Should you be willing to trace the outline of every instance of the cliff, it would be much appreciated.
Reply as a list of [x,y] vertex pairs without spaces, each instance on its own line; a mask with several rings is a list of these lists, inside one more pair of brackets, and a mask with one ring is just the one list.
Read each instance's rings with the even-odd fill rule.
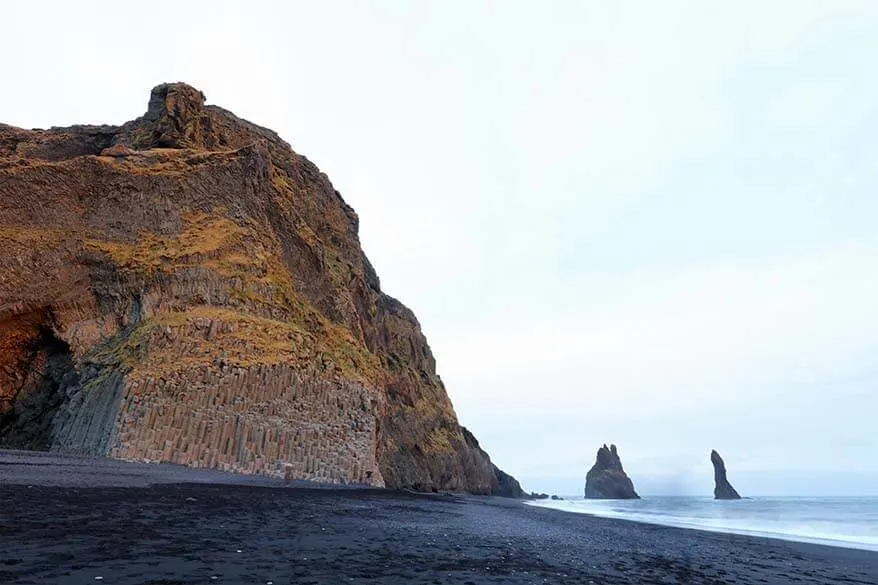
[[137,461],[162,461],[300,479],[493,494],[516,491],[459,423],[415,314],[381,290],[378,276],[359,246],[358,217],[319,169],[273,133],[204,102],[204,94],[184,84],[166,84],[153,88],[145,115],[121,126],[87,126],[30,131],[0,124],[0,446],[95,454]]
[[[495,465],[491,464],[493,473],[497,480],[497,485],[492,494],[504,497],[523,499],[529,499],[528,495],[521,487],[519,482],[512,476],[504,472]],[[489,460],[488,454],[482,450],[475,436],[465,427],[461,427],[465,441],[471,452],[478,454],[480,458]]]
[[728,480],[725,465],[723,460],[717,451],[712,450],[710,457],[711,462],[714,468],[715,484],[714,495],[715,499],[727,499],[725,500],[741,499],[741,497]]
[[592,499],[639,499],[639,495],[635,492],[632,480],[628,477],[623,468],[615,444],[608,447],[605,443],[597,452],[595,465],[588,472],[586,478],[585,497]]

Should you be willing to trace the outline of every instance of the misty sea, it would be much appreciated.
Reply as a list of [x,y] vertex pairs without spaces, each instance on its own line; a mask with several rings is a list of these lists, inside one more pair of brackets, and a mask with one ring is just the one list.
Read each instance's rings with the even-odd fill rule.
[[756,497],[733,501],[720,501],[705,497],[645,496],[640,500],[587,500],[581,497],[534,501],[532,505],[579,513],[671,526],[776,538],[797,541],[878,551],[878,497]]

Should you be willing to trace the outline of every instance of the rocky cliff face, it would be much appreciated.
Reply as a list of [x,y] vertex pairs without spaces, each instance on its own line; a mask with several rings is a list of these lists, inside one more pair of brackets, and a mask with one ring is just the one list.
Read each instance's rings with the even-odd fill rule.
[[715,481],[715,486],[714,493],[715,499],[741,499],[741,497],[728,480],[725,465],[723,460],[717,451],[713,450],[711,452],[710,459],[714,467]]
[[598,450],[595,464],[588,472],[586,478],[585,497],[593,499],[640,499],[634,488],[633,483],[624,471],[615,444],[609,447],[605,444]]
[[358,217],[319,169],[272,132],[205,103],[203,93],[183,84],[164,84],[153,89],[145,116],[121,126],[79,126],[28,131],[0,124],[0,446],[68,451],[314,480],[497,494],[510,491],[508,479],[459,425],[418,322],[410,310],[381,291],[379,279],[358,244]]
[[[518,481],[513,477],[492,464],[492,471],[497,480],[497,484],[496,488],[492,488],[492,494],[512,498],[525,499],[529,497],[527,493],[522,489]],[[475,436],[466,427],[460,427],[466,443],[471,452],[477,454],[477,457],[489,460],[488,454],[482,450]]]

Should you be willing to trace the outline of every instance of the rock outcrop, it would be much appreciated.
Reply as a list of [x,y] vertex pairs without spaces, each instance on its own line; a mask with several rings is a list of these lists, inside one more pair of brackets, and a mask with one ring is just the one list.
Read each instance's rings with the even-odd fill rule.
[[710,457],[711,462],[714,468],[715,484],[714,495],[715,499],[723,499],[728,500],[741,499],[741,497],[728,480],[725,465],[723,460],[717,451],[712,450]]
[[519,483],[496,468],[456,417],[417,319],[409,309],[382,291],[377,274],[359,247],[358,217],[319,169],[275,134],[205,102],[202,92],[179,82],[153,88],[146,115],[120,126],[87,126],[30,131],[0,124],[0,446],[64,451],[142,461],[160,461],[299,479],[520,496]]
[[[518,482],[514,477],[506,473],[491,463],[492,472],[497,480],[496,486],[492,486],[492,494],[511,498],[526,499],[527,495]],[[478,462],[485,461],[490,463],[490,459],[488,455],[480,446],[474,435],[465,427],[461,427],[464,439],[467,446]]]
[[632,480],[628,477],[623,468],[615,444],[609,447],[605,444],[597,451],[596,464],[587,472],[585,490],[585,497],[591,499],[639,499],[639,495],[635,492]]

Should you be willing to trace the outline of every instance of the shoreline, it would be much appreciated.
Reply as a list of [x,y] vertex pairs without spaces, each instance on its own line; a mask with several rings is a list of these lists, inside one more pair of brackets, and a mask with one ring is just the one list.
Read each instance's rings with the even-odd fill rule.
[[773,532],[722,527],[705,526],[692,523],[679,522],[675,523],[667,522],[651,522],[645,519],[626,517],[622,514],[614,515],[597,513],[589,511],[572,511],[537,501],[522,501],[527,505],[572,514],[612,520],[618,520],[653,526],[660,526],[685,530],[692,530],[717,534],[728,534],[788,542],[847,549],[878,553],[878,544],[874,544],[836,539],[784,534]]
[[[4,482],[9,465],[0,465],[0,581],[23,584],[52,583],[83,585],[101,581],[108,584],[191,583],[408,583],[415,585],[554,583],[596,585],[693,583],[751,585],[872,585],[878,582],[878,552],[658,525],[556,510],[498,497],[416,493],[367,487],[330,489],[313,486],[217,482],[162,483],[145,480],[127,465],[111,465],[117,475],[88,459],[68,460],[51,454],[37,464],[18,471],[21,483]],[[60,465],[45,464],[60,458]]]

